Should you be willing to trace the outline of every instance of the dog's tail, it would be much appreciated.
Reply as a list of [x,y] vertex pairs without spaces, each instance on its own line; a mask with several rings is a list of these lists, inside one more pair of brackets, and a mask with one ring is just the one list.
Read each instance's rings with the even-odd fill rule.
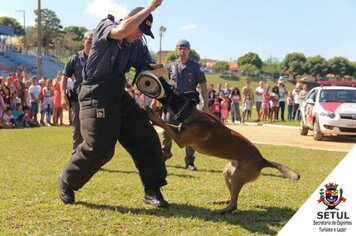
[[289,178],[293,180],[298,180],[300,179],[300,175],[295,171],[290,168],[279,163],[273,162],[266,160],[266,167],[276,168],[277,169],[287,178]]

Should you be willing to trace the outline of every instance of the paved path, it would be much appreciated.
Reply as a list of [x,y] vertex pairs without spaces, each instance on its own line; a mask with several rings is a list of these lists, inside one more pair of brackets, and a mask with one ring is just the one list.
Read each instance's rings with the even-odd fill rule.
[[282,145],[307,148],[314,149],[349,152],[354,145],[356,145],[356,137],[326,137],[321,141],[315,141],[312,136],[312,131],[309,131],[307,136],[303,136],[299,134],[299,127],[284,126],[272,125],[268,125],[258,126],[254,123],[247,125],[228,125],[228,127],[240,133],[255,143]]
[[[299,128],[290,126],[266,125],[259,126],[255,123],[250,123],[245,125],[228,125],[229,128],[234,130],[240,133],[246,137],[254,143],[268,144],[279,145],[283,145],[313,149],[349,152],[354,145],[356,145],[356,137],[325,137],[323,141],[314,141],[312,135],[312,131],[309,131],[308,136],[301,136],[299,133]],[[67,125],[68,122],[68,116],[66,111],[64,114],[64,120]],[[158,133],[163,131],[159,128],[157,128]]]

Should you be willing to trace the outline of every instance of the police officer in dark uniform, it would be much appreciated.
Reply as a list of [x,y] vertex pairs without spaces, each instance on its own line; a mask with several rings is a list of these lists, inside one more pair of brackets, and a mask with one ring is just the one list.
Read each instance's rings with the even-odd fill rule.
[[[71,116],[72,132],[73,150],[77,149],[76,148],[83,140],[80,130],[79,108],[78,95],[78,89],[82,81],[82,72],[84,65],[87,60],[91,46],[91,43],[93,32],[89,31],[84,34],[83,42],[84,49],[71,56],[64,68],[61,83],[61,104],[64,109],[67,109],[70,104],[72,114]],[[67,84],[68,78],[70,78],[74,75],[75,79],[73,88],[67,90]]]
[[[168,65],[168,69],[170,77],[170,79],[174,81],[177,88],[181,93],[187,93],[196,96],[197,88],[200,84],[200,92],[203,99],[203,111],[208,112],[208,95],[206,83],[206,79],[204,74],[201,70],[200,64],[194,61],[189,58],[190,50],[190,43],[186,40],[179,40],[176,46],[176,50],[178,55],[178,59]],[[172,140],[164,130],[163,135],[162,148],[164,159],[166,160],[172,157],[171,149],[172,145]],[[191,146],[186,147],[185,168],[189,170],[198,170],[194,164],[195,157],[194,155],[195,151]],[[169,123],[174,125],[178,125],[178,121],[174,119],[174,114],[167,111],[165,118],[165,121]]]
[[164,200],[159,188],[167,184],[165,179],[167,174],[160,146],[159,138],[152,125],[131,96],[125,90],[126,79],[124,74],[133,66],[138,71],[143,70],[150,61],[149,52],[141,39],[144,33],[152,37],[151,27],[153,18],[151,14],[164,0],[151,0],[149,5],[145,8],[136,8],[130,12],[128,16],[118,24],[111,15],[99,23],[93,34],[92,45],[83,73],[83,81],[79,92],[81,131],[84,140],[73,153],[59,178],[59,195],[62,201],[66,204],[74,203],[75,199],[74,191],[78,190],[106,163],[111,159],[114,154],[116,141],[119,141],[132,157],[137,168],[145,191],[144,202],[157,207],[168,207],[168,202]]

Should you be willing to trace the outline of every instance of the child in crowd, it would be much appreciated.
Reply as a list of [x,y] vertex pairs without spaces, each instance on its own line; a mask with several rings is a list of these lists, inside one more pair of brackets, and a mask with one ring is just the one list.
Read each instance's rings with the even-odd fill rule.
[[243,123],[247,120],[248,122],[251,118],[251,99],[249,94],[248,93],[245,97],[243,104]]
[[214,102],[212,108],[212,112],[215,117],[220,120],[221,120],[221,105],[219,101],[219,98],[217,97],[215,97]]
[[294,103],[293,96],[291,91],[288,91],[287,103],[288,115],[287,119],[290,121],[294,120],[293,119],[293,111]]
[[11,107],[8,106],[5,110],[4,115],[3,113],[3,117],[2,128],[14,128],[16,126],[16,122],[14,116],[12,115],[12,111]]
[[220,111],[221,113],[221,121],[224,123],[226,123],[228,118],[229,104],[229,100],[225,95],[224,93],[221,93],[221,103],[220,101],[221,107]]
[[267,85],[263,93],[262,102],[262,109],[261,120],[264,124],[266,122],[269,115],[270,107],[270,102],[271,96],[269,90],[269,85]]
[[51,125],[51,117],[53,105],[53,101],[52,97],[54,94],[52,87],[52,81],[48,79],[47,79],[45,83],[46,83],[46,86],[42,89],[43,99],[41,106],[41,124],[44,125],[45,125],[44,120],[45,115],[47,116],[46,119],[46,125],[49,126]]

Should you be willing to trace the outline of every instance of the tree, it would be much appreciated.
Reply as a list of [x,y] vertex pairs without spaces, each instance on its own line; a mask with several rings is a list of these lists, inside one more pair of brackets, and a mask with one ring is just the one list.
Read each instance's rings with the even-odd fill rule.
[[300,75],[304,74],[305,70],[305,66],[306,58],[304,54],[302,53],[289,53],[291,54],[287,54],[287,55],[283,61],[282,60],[281,66],[284,71],[287,71],[292,74],[294,78],[296,75]]
[[250,77],[255,75],[258,71],[258,69],[255,65],[249,64],[243,64],[245,65],[239,66],[239,68],[244,74],[245,75]]
[[229,70],[229,66],[230,66],[228,62],[224,61],[218,61],[220,62],[216,62],[212,67],[213,71],[216,72],[224,72]]
[[[46,8],[42,9],[41,10],[41,18],[42,38],[42,44],[41,46],[45,47],[45,54],[48,55],[49,53],[49,49],[54,49],[55,47],[54,41],[56,37],[58,37],[61,32],[62,27],[63,28],[60,24],[60,20],[57,16],[55,12]],[[37,22],[38,20],[38,10],[34,10],[36,17],[35,21]],[[35,27],[37,31],[37,24]]]
[[310,74],[316,77],[317,75],[322,76],[322,77],[326,75],[328,71],[328,67],[327,62],[324,58],[319,55],[316,56],[307,58],[305,65],[305,71],[309,74]]
[[239,66],[240,67],[244,65],[249,64],[254,65],[257,69],[261,69],[263,64],[263,63],[258,54],[251,52],[249,52],[247,53],[239,58],[238,57],[237,63]]
[[265,73],[272,74],[270,75],[275,75],[279,74],[281,70],[280,65],[279,59],[271,57],[267,59],[267,60],[263,62],[262,71]]
[[88,29],[84,27],[76,26],[70,26],[66,27],[62,30],[66,33],[72,35],[72,39],[76,41],[81,41],[83,38],[84,33],[88,31]]
[[[189,59],[190,57],[190,59],[195,61],[198,62],[200,61],[200,56],[194,49],[190,49]],[[178,55],[176,51],[171,51],[173,52],[168,53],[167,58],[167,63],[171,62],[177,59],[178,57]]]
[[14,28],[14,34],[17,36],[21,36],[25,35],[25,32],[23,26],[14,18],[5,16],[1,16],[0,19],[0,24],[6,26]]
[[353,73],[353,67],[349,60],[343,57],[334,57],[328,61],[328,72],[339,76],[342,77],[346,75],[352,75]]

